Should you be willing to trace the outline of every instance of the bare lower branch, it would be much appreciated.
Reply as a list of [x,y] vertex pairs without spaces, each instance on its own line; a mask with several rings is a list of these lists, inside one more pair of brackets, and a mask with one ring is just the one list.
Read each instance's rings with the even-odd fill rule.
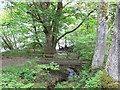
[[74,1],[71,1],[69,2],[62,7],[64,8],[68,5]]
[[72,30],[65,33],[61,36],[58,38],[56,42],[57,42],[66,35],[75,31],[82,25],[87,18],[88,17],[90,17],[88,16],[96,10],[95,8],[94,10],[93,10],[90,12],[88,14],[78,26]]
[[107,33],[109,33],[110,29],[111,31],[115,23],[115,20],[108,30]]

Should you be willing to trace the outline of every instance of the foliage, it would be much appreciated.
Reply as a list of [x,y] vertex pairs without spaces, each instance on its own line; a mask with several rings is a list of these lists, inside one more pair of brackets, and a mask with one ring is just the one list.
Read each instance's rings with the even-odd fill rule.
[[[80,51],[81,57],[80,59],[83,60],[92,60],[93,54],[94,54],[95,42],[95,35],[93,34],[87,34],[86,37],[84,33],[83,35],[80,35],[80,37],[76,37],[75,42],[75,47],[74,51]],[[85,37],[84,38],[84,36],[85,36]]]
[[85,65],[84,68],[83,66],[84,70],[79,71],[79,75],[78,76],[68,80],[69,81],[62,82],[57,84],[55,88],[82,88],[86,85],[86,81],[88,81],[94,74],[95,73],[91,73],[91,69],[88,69]]
[[[53,62],[48,65],[49,64],[45,64],[39,65],[34,62],[29,61],[29,62],[24,65],[14,66],[3,68],[3,69],[2,73],[3,71],[2,84],[2,88],[30,88],[31,87],[36,88],[34,87],[41,88],[46,88],[49,84],[49,83],[53,82],[51,78],[50,71],[49,73],[50,68],[52,70],[59,70],[59,65],[57,65],[57,64]],[[73,78],[69,80],[64,82],[58,83],[57,84],[55,87],[56,88],[80,88],[85,86],[87,80],[88,81],[93,75],[91,72],[90,74],[91,70],[92,69],[88,69],[88,66],[83,66],[84,70],[80,71],[79,76]]]
[[[54,34],[55,37],[60,37],[65,31],[69,31],[76,27],[82,20],[83,18],[87,16],[88,13],[86,12],[91,11],[91,8],[95,8],[97,4],[93,3],[88,3],[78,2],[74,5],[67,4],[62,6],[65,7],[59,10],[57,6],[58,3],[56,2],[51,2],[49,8],[50,9],[43,9],[36,3],[33,4],[31,1],[31,3],[23,2],[8,2],[12,5],[7,4],[7,8],[3,10],[6,12],[8,11],[9,12],[0,18],[2,19],[4,18],[1,23],[3,27],[2,29],[0,30],[6,34],[7,38],[11,38],[11,41],[14,48],[19,48],[29,47],[34,48],[33,45],[34,42],[41,43],[43,46],[45,43],[45,34],[43,33],[44,29],[44,26],[48,26],[52,27],[48,30],[50,31],[50,29],[54,29],[57,25],[59,31],[53,30],[51,30],[51,33]],[[94,22],[91,18],[96,18],[95,15],[91,15],[85,22],[86,22],[83,26],[82,28],[85,28],[87,24],[90,28],[89,21],[91,25],[95,23]],[[40,22],[44,20],[41,19],[45,19],[44,22],[45,23],[42,23]],[[47,21],[45,18],[44,18],[47,14]],[[4,44],[5,44],[4,40],[3,43]],[[69,1],[65,2],[66,3]],[[33,5],[36,4],[35,6]],[[41,3],[40,1],[39,3]],[[41,20],[39,20],[40,18]],[[2,37],[4,37],[3,35]],[[42,48],[41,46],[40,48]],[[39,16],[39,19],[38,18]]]
[[[35,52],[35,50],[43,50],[45,49],[41,46],[46,46],[45,44],[46,42],[50,42],[51,44],[47,46],[54,45],[54,41],[56,42],[58,38],[66,32],[73,30],[88,14],[93,8],[96,8],[97,4],[92,2],[88,3],[89,2],[84,2],[78,1],[76,4],[72,5],[67,4],[59,9],[60,8],[58,3],[56,2],[51,2],[49,8],[47,9],[43,9],[38,5],[40,4],[44,6],[47,6],[47,2],[43,3],[39,2],[40,3],[16,2],[11,2],[11,7],[8,3],[8,5],[0,14],[0,21],[1,19],[0,26],[0,31],[1,31],[0,35],[2,38],[2,45],[5,50],[11,49],[7,46],[11,45],[12,46],[14,50],[12,50],[2,53],[3,58],[5,55],[7,58],[16,57],[14,56],[22,57],[26,56],[24,57],[30,58],[33,54],[38,54],[38,56],[36,55],[35,58],[40,60],[39,55],[42,52]],[[24,65],[14,66],[3,68],[2,81],[3,81],[1,86],[4,88],[31,88],[35,87],[40,88],[46,88],[52,81],[51,76],[52,76],[49,71],[50,70],[56,71],[60,69],[58,64],[53,62],[49,64],[50,65],[46,64],[39,65],[33,62],[28,62],[28,63]],[[68,46],[70,44],[74,45],[74,50],[72,51],[79,52],[80,52],[80,60],[82,61],[87,60],[91,60],[92,62],[93,53],[94,55],[95,42],[97,27],[97,16],[96,12],[95,12],[90,15],[78,29],[79,30],[75,32],[65,36],[66,37],[59,40],[64,43],[59,43],[63,45],[67,42]],[[111,78],[103,71],[96,70],[95,72],[92,72],[90,66],[91,68],[91,63],[88,64],[84,66],[82,66],[83,70],[79,72],[80,75],[67,81],[59,83],[54,87],[57,88],[90,88],[95,87],[93,88],[100,87],[116,87],[116,84],[113,84],[115,81]],[[110,12],[109,17],[110,17],[109,22],[109,27],[111,26],[114,21],[114,18],[115,6],[110,5],[110,8],[112,12]],[[112,32],[114,31],[110,31],[108,36],[107,45],[110,46],[111,44],[111,40]],[[46,36],[50,36],[47,34],[49,33],[51,38],[47,38],[51,41],[45,41],[47,40]],[[99,71],[95,76],[93,75],[98,71]],[[59,58],[63,59],[66,57],[60,57]],[[5,44],[7,42],[9,45]]]
[[[102,70],[96,70],[98,71],[95,76],[96,77],[93,77],[89,78],[86,82],[85,88],[118,88],[119,85],[117,83],[115,85],[115,82],[117,82],[117,81],[107,74],[105,70],[101,69]],[[94,73],[95,73],[95,72],[94,71]]]
[[101,87],[101,83],[100,79],[103,73],[102,71],[99,71],[96,75],[95,77],[89,78],[88,82],[87,80],[86,83],[85,88],[100,88]]
[[56,88],[68,88],[66,87],[62,84],[58,83],[55,87]]
[[[42,86],[40,83],[45,82],[45,79],[46,81],[47,79],[49,83],[49,79],[47,77],[47,76],[49,73],[50,72],[46,69],[57,70],[59,70],[59,66],[55,63],[53,62],[49,65],[45,64],[39,65],[34,62],[28,62],[28,63],[24,65],[12,66],[4,68],[3,67],[2,73],[3,71],[2,76],[2,88],[26,88],[35,87],[36,84],[39,89],[40,86],[40,88],[42,87],[43,88],[47,86]],[[37,81],[39,80],[40,84],[39,82],[39,85],[37,85]],[[41,79],[38,79],[39,77]],[[40,75],[37,75],[38,74]]]
[[[58,64],[53,62],[49,64],[45,64],[39,65],[37,64],[33,61],[29,61],[24,65],[12,66],[4,68],[3,67],[2,74],[2,88],[46,88],[49,84],[49,83],[53,82],[53,78],[52,80],[51,77],[49,70],[59,70],[59,65],[56,65]],[[69,81],[60,82],[56,83],[55,89],[56,88],[89,88],[102,88],[100,87],[109,88],[115,88],[119,85],[115,84],[111,84],[115,82],[115,81],[109,77],[108,76],[105,72],[98,69],[94,71],[94,70],[91,69],[89,65],[82,66],[83,70],[79,71],[79,76],[73,78],[68,80]],[[95,76],[96,71],[97,73]]]
[[50,65],[46,64],[38,65],[35,67],[39,70],[42,69],[40,70],[45,69],[46,70],[50,69],[55,70],[59,70],[59,65],[56,64],[58,63],[51,62]]
[[105,88],[118,88],[118,84],[116,84],[114,83],[118,81],[114,79],[110,76],[109,76],[105,70],[103,70],[103,73],[100,79],[101,81],[102,87]]
[[[29,47],[29,44],[32,43],[37,42],[37,44],[40,43],[41,45],[41,42],[39,42],[37,41],[36,40],[37,37],[39,40],[40,41],[40,37],[41,38],[43,39],[45,38],[39,36],[44,36],[42,32],[42,35],[41,32],[37,30],[35,32],[34,27],[34,26],[32,22],[32,19],[30,15],[25,12],[27,12],[29,8],[28,9],[27,3],[23,2],[25,3],[21,2],[15,2],[11,3],[12,5],[13,6],[9,6],[9,3],[7,7],[7,8],[2,11],[6,12],[4,16],[3,14],[2,17],[0,19],[2,19],[1,23],[0,23],[2,26],[1,28],[0,26],[1,33],[5,33],[5,35],[1,34],[1,35],[4,39],[5,36],[7,36],[8,40],[9,38],[14,48],[15,49],[20,48],[20,49],[22,48]],[[6,46],[4,45],[7,44],[3,41],[2,40],[3,46],[4,47],[7,49],[10,49]],[[36,47],[32,45],[31,46],[30,48],[34,49]],[[40,25],[38,24],[36,24],[36,28],[40,27]]]
[[41,56],[39,55],[43,53],[41,49],[41,51],[36,51],[33,49],[13,49],[15,50],[12,50],[8,51],[10,50],[3,52],[2,53],[3,60],[5,58],[11,58],[11,59],[16,61],[18,60],[16,59],[21,60],[16,57],[21,57],[22,58],[23,57],[25,59],[31,59],[29,58],[36,59],[40,59]]

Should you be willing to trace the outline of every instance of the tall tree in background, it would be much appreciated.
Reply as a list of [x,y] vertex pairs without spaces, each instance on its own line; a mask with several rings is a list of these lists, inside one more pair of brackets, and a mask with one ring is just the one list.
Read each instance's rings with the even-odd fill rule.
[[[54,6],[53,12],[51,12],[50,7],[51,9],[51,2],[32,2],[32,6],[31,7],[29,3],[29,5],[31,8],[31,9],[28,13],[32,16],[33,20],[42,24],[43,28],[43,31],[46,37],[45,36],[46,40],[45,49],[46,53],[53,52],[55,52],[55,48],[57,43],[57,33],[59,32],[58,29],[59,31],[60,21],[59,23],[60,19],[61,15],[62,15],[62,11],[63,7],[62,0],[61,1],[57,3],[57,7]],[[51,14],[51,13],[55,12],[53,13],[55,14]]]
[[93,58],[92,64],[92,68],[95,68],[102,65],[104,61],[104,57],[106,45],[107,34],[108,26],[108,22],[107,18],[108,20],[107,16],[108,12],[107,13],[108,9],[108,4],[107,0],[100,0],[99,4],[98,13],[98,25],[97,34],[97,38],[95,52]]
[[115,79],[120,81],[120,77],[119,79],[120,75],[120,70],[119,72],[120,66],[120,0],[119,1],[119,3],[117,5],[116,15],[115,22],[115,29],[113,33],[112,45],[111,45],[109,54],[108,59],[106,65],[106,70],[109,75]]
[[[4,29],[1,30],[5,32],[6,33],[7,31],[7,34],[6,34],[9,38],[13,34],[14,34],[16,40],[12,39],[13,41],[13,45],[14,43],[18,45],[20,43],[22,44],[22,48],[27,47],[36,47],[38,46],[35,46],[39,44],[40,48],[43,46],[42,50],[43,49],[45,49],[46,53],[53,52],[57,51],[56,50],[56,44],[63,38],[68,34],[69,34],[75,31],[81,26],[83,25],[84,28],[84,22],[87,22],[91,19],[88,19],[92,12],[94,12],[96,8],[96,4],[94,3],[85,3],[88,4],[93,4],[93,6],[86,8],[85,4],[83,2],[79,2],[79,3],[72,5],[74,4],[68,5],[73,2],[69,1],[71,2],[64,2],[64,4],[62,0],[59,0],[59,2],[49,2],[51,1],[47,2],[38,2],[38,0],[34,0],[31,2],[9,2],[13,5],[7,5],[9,6],[5,9],[8,10],[12,10],[12,15],[10,15],[10,16],[12,18],[7,20],[7,21],[3,19],[4,20],[2,23],[2,24],[5,28],[7,24],[8,25],[8,29],[5,31]],[[13,33],[10,32],[9,36],[8,36],[8,31],[12,31],[15,33]],[[94,10],[90,10],[92,9],[90,7],[95,8]],[[86,9],[89,12],[87,13],[86,14]],[[4,44],[8,44],[6,43],[3,41]],[[11,30],[10,30],[9,30],[10,27]],[[78,5],[77,7],[75,6]],[[81,31],[83,30],[82,28]],[[4,37],[3,34],[2,36]],[[8,48],[8,45],[7,46]]]
[[[72,30],[66,32],[60,36],[60,32],[63,22],[64,18],[65,20],[66,18],[64,15],[66,12],[63,10],[65,9],[67,4],[63,6],[63,4],[62,0],[58,0],[60,1],[55,4],[52,2],[32,2],[32,6],[31,4],[27,4],[30,6],[30,11],[29,9],[28,14],[30,14],[34,20],[35,21],[39,23],[41,23],[42,27],[43,27],[43,31],[45,35],[46,40],[45,49],[46,53],[52,53],[56,51],[56,45],[60,39],[64,37],[64,36],[77,30],[83,23],[86,19],[94,10],[93,10],[86,15],[86,17],[81,21],[83,22],[79,22],[81,23],[77,25],[79,26],[77,26]],[[75,16],[74,15],[70,15],[71,16]],[[68,16],[66,17],[69,17],[69,15]],[[67,13],[68,14],[70,13]]]

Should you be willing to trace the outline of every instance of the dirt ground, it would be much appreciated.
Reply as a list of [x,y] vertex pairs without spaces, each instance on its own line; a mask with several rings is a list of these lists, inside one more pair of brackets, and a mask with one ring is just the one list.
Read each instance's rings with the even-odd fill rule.
[[5,67],[13,65],[23,64],[27,62],[27,61],[31,61],[35,59],[26,58],[22,57],[15,57],[13,58],[2,58],[2,68]]

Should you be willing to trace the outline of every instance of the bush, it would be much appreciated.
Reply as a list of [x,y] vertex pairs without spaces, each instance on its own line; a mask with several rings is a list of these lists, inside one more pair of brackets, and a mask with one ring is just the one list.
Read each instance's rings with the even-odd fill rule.
[[72,78],[67,81],[63,82],[57,84],[55,88],[83,88],[85,86],[86,82],[87,81],[94,75],[91,73],[91,69],[88,69],[85,65],[83,68],[85,69],[79,72],[79,76]]
[[95,77],[89,78],[88,82],[87,80],[86,83],[85,88],[100,88],[101,86],[101,80],[100,80],[103,73],[102,71],[99,71],[96,75]]
[[[38,82],[43,81],[40,83],[45,82],[47,81],[48,82],[51,80],[47,78],[47,76],[49,73],[48,69],[55,70],[59,70],[59,65],[56,65],[58,64],[53,62],[51,63],[49,64],[51,65],[45,64],[39,65],[33,62],[28,62],[28,63],[24,65],[12,66],[4,68],[3,67],[2,74],[2,88],[28,88],[32,87],[43,88],[47,87],[47,85],[44,85],[44,86],[39,83],[39,86],[37,81],[39,80],[40,81]],[[40,75],[37,75],[38,74]]]
[[92,34],[83,35],[85,34],[81,35],[81,36],[76,38],[75,41],[75,46],[74,51],[77,52],[75,51],[80,51],[80,53],[82,57],[79,59],[84,60],[92,60],[93,54],[94,54],[95,42],[95,36],[96,35]]

